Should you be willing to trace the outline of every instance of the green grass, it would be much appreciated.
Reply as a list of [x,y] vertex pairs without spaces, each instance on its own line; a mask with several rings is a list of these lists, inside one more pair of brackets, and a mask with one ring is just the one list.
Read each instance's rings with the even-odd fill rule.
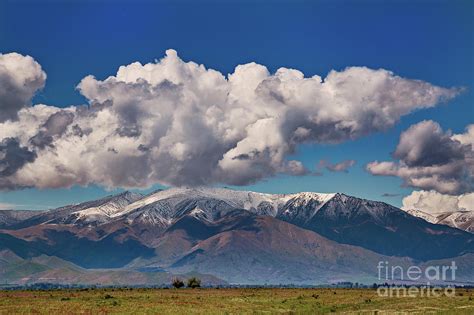
[[380,314],[408,313],[427,314],[474,314],[474,299],[472,290],[458,289],[455,297],[393,298],[378,297],[375,290],[367,289],[130,289],[91,289],[87,290],[21,291],[0,291],[0,314],[165,314],[228,314],[253,313],[308,314],[329,313]]

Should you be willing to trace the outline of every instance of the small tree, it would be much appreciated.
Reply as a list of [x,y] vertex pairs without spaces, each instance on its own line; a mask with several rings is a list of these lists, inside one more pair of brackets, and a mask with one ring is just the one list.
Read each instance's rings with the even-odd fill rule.
[[200,279],[195,277],[192,277],[188,279],[187,283],[187,287],[192,288],[197,288],[201,286],[201,281]]
[[172,281],[172,283],[173,287],[178,289],[184,287],[184,282],[180,279],[178,278],[174,278]]

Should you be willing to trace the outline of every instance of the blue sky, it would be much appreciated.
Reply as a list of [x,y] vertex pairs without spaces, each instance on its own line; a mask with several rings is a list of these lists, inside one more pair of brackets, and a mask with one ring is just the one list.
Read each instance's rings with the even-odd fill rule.
[[[474,120],[473,92],[474,86],[474,1],[328,1],[266,2],[179,2],[45,1],[0,1],[0,53],[16,52],[33,56],[41,65],[48,76],[45,88],[35,97],[34,102],[62,107],[74,104],[83,104],[87,101],[75,88],[82,78],[90,74],[102,79],[115,74],[119,66],[136,61],[147,63],[163,57],[165,50],[171,48],[177,50],[181,58],[204,64],[225,74],[233,72],[235,66],[253,61],[265,65],[272,73],[282,66],[301,70],[307,77],[316,74],[324,77],[331,69],[342,70],[348,66],[363,66],[387,69],[403,77],[421,80],[444,87],[466,87],[465,92],[449,102],[402,117],[400,123],[386,132],[377,133],[355,140],[336,145],[302,145],[294,156],[312,170],[321,158],[336,162],[352,158],[358,163],[346,173],[323,172],[323,176],[308,175],[301,177],[279,175],[250,186],[240,188],[269,192],[317,191],[322,192],[339,191],[366,198],[385,201],[400,206],[402,197],[412,192],[412,188],[401,187],[402,181],[397,178],[373,176],[365,171],[365,165],[372,160],[391,160],[391,153],[397,145],[400,133],[411,125],[425,119],[437,120],[444,129],[460,132]],[[34,209],[48,208],[100,197],[110,192],[98,186],[64,189],[26,189],[0,193],[0,203],[17,205],[17,208]],[[383,193],[398,194],[394,197],[382,197]]]

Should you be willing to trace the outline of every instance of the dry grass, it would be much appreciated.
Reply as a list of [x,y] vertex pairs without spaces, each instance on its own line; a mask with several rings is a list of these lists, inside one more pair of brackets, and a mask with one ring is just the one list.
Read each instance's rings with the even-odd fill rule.
[[36,291],[0,291],[0,314],[165,314],[238,314],[243,313],[316,314],[320,313],[379,314],[404,314],[408,313],[427,314],[474,314],[474,299],[472,290],[456,290],[456,297],[392,298],[378,297],[375,290],[367,289],[131,289],[91,289],[86,291],[76,290]]

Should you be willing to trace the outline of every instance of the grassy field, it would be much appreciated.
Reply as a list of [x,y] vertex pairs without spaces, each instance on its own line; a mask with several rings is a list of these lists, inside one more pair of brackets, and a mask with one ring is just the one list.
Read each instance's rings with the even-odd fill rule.
[[176,314],[187,314],[278,313],[314,314],[319,313],[392,314],[416,313],[421,314],[474,314],[474,303],[473,290],[457,289],[455,297],[393,298],[378,297],[375,290],[367,289],[178,289],[91,289],[87,290],[23,291],[0,291],[0,314]]

